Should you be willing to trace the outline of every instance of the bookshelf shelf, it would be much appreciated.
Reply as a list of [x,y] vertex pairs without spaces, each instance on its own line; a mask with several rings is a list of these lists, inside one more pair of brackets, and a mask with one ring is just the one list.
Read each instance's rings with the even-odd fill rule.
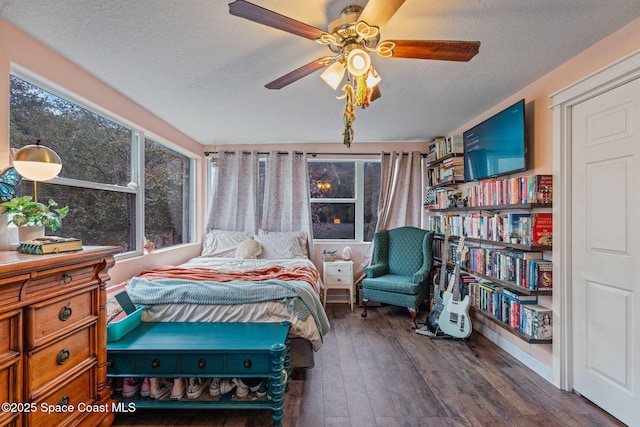
[[476,212],[481,211],[491,211],[516,210],[529,210],[534,209],[553,208],[552,203],[526,203],[522,204],[491,205],[487,206],[477,206],[455,207],[441,209],[437,208],[431,209],[425,209],[431,212],[438,213],[472,211]]
[[493,316],[479,309],[474,307],[470,307],[471,311],[489,320],[521,339],[531,344],[551,344],[553,339],[536,339],[530,336],[525,334],[518,330],[499,320]]
[[[450,244],[455,246],[465,233],[465,244],[469,249],[468,261],[460,267],[460,272],[470,277],[466,280],[467,291],[472,298],[472,311],[522,340],[532,344],[551,343],[552,339],[538,339],[545,334],[530,336],[529,323],[516,324],[520,317],[520,309],[526,299],[535,300],[534,304],[528,306],[526,315],[530,316],[535,304],[538,314],[549,308],[537,305],[537,296],[553,296],[553,288],[542,288],[551,277],[549,254],[554,250],[552,246],[541,243],[552,243],[552,175],[528,175],[519,177],[487,180],[465,184],[462,188],[456,183],[456,189],[442,189],[437,186],[427,187],[423,214],[427,216],[427,228],[436,231],[434,247],[436,258],[441,263],[440,254],[444,237],[443,230],[447,227],[451,229]],[[516,314],[506,323],[500,319],[511,310]],[[451,198],[473,205],[456,207]],[[433,168],[438,168],[442,158],[429,164]],[[499,313],[489,310],[487,304],[496,309],[506,310]],[[535,283],[541,289],[530,289],[530,283]],[[450,266],[453,254],[449,251]]]
[[[517,285],[517,284],[498,279],[494,277],[483,274],[473,270],[466,267],[461,266],[460,270],[473,276],[484,279],[499,285],[526,295],[552,295],[552,289],[537,290],[525,288]],[[454,268],[454,264],[448,263],[448,268],[452,269]],[[441,265],[441,259],[437,258],[433,259]]]
[[471,275],[488,280],[499,285],[519,292],[528,295],[552,295],[552,290],[539,290],[541,289],[536,290],[524,288],[516,284],[498,279],[491,276],[486,275],[464,267],[461,267],[461,271],[463,271]]
[[437,189],[452,188],[456,187],[461,184],[465,182],[461,180],[452,180],[454,181],[442,182],[436,183],[427,187],[427,189]]
[[431,168],[437,166],[438,166],[448,159],[456,157],[463,157],[463,153],[449,153],[433,161],[429,162],[428,161],[425,165],[427,168]]
[[[466,242],[478,243],[481,245],[496,246],[515,249],[526,252],[530,252],[534,251],[536,252],[551,251],[553,246],[545,245],[547,246],[529,245],[515,244],[507,242],[483,239],[473,238],[469,237],[465,237]],[[439,233],[434,236],[435,239],[443,239],[444,235]],[[461,239],[459,236],[451,236],[449,240],[453,241]]]

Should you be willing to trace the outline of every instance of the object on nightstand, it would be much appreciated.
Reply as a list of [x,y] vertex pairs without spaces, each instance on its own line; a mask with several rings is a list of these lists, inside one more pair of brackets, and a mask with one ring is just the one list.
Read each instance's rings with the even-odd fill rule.
[[336,256],[337,250],[331,251],[324,250],[323,253],[323,262],[331,262],[335,260],[336,258]]
[[351,259],[352,252],[350,247],[348,246],[346,246],[343,250],[341,256],[343,260],[347,261]]

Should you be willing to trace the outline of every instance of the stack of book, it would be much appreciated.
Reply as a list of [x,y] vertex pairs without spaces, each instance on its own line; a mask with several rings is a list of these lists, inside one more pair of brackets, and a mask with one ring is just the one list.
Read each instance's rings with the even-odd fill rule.
[[49,254],[72,251],[82,250],[82,245],[81,240],[74,238],[66,238],[55,236],[45,236],[37,239],[21,242],[16,250],[21,253],[38,255]]

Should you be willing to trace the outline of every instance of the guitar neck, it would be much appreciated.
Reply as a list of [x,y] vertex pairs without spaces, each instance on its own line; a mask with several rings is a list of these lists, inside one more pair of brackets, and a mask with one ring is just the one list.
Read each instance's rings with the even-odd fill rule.
[[449,236],[448,233],[445,237],[443,250],[442,255],[442,259],[440,271],[440,275],[439,290],[441,291],[445,289],[446,273],[447,269],[448,255],[448,248]]

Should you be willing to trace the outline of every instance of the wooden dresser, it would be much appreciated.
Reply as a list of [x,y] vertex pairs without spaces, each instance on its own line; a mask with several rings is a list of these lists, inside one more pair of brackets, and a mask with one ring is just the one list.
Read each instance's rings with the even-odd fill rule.
[[113,254],[120,252],[120,247],[85,247],[83,251],[49,255],[30,255],[9,251],[0,251],[0,403],[2,407],[0,414],[0,426],[15,426],[72,425],[85,426],[110,425],[112,421],[110,390],[106,383],[106,282],[109,278],[107,273],[114,263]]

